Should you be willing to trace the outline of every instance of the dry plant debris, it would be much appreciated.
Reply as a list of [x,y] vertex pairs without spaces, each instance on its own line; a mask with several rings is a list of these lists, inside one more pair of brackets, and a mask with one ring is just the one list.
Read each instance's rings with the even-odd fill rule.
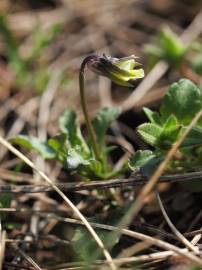
[[[202,22],[201,1],[153,0],[149,1],[131,0],[65,0],[21,1],[0,0],[0,9],[0,193],[0,269],[167,269],[201,269],[202,264],[201,239],[202,202],[201,197],[202,188],[201,149],[201,117],[202,53],[201,42]],[[89,55],[100,55],[108,55],[88,65],[90,69],[111,79],[113,83],[103,77],[96,77],[89,69],[85,69],[85,91],[89,123],[94,117],[93,127],[98,138],[98,150],[89,143],[93,136],[90,130],[80,104],[78,75],[81,62]],[[72,148],[68,161],[71,166],[66,166],[62,150],[55,161],[55,152],[48,151],[51,146],[65,148],[65,144],[56,144],[69,136],[69,127],[65,126],[67,118],[73,127],[71,144]],[[137,75],[142,78],[144,69],[145,78],[140,80],[131,80],[135,70],[142,71]],[[77,141],[82,141],[83,154],[78,157]],[[169,89],[179,87],[178,95],[174,99]],[[34,151],[25,150],[20,144],[39,151],[42,157]],[[10,138],[16,138],[17,148],[9,143]],[[182,98],[186,87],[190,91],[186,100]],[[134,55],[140,58],[125,58],[129,55]],[[44,155],[51,160],[47,161],[43,160]],[[116,61],[121,58],[130,62]],[[146,106],[145,110],[147,121],[142,109]],[[95,157],[93,167],[89,167]],[[60,117],[60,130],[57,122]],[[63,137],[57,135],[62,131]],[[38,139],[29,141],[30,137]],[[24,135],[19,142],[20,134]]]

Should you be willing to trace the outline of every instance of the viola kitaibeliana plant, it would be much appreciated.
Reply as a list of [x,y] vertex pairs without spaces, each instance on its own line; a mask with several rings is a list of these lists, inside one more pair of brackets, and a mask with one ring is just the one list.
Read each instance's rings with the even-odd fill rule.
[[[148,123],[143,123],[137,128],[137,132],[142,139],[151,146],[151,150],[138,150],[129,161],[130,168],[134,171],[140,171],[146,175],[150,175],[161,161],[165,158],[167,152],[180,136],[191,122],[194,117],[202,108],[202,90],[189,80],[185,79],[181,79],[178,83],[173,83],[164,97],[158,113],[146,108],[143,109],[149,121]],[[189,133],[181,145],[172,161],[167,169],[167,173],[187,172],[201,170],[202,166],[202,119],[200,119],[194,128]]]
[[177,67],[180,65],[186,54],[190,49],[190,45],[188,45],[184,44],[182,40],[167,26],[164,26],[154,38],[153,43],[145,45],[144,48],[145,54],[146,52],[149,56],[149,61],[151,65],[155,64],[158,60],[163,60],[167,62],[172,66]]
[[160,59],[168,63],[170,67],[174,69],[179,71],[180,75],[183,77],[192,78],[200,83],[200,77],[202,74],[202,47],[201,43],[194,41],[188,43],[183,41],[180,36],[179,36],[174,32],[168,26],[164,26],[154,38],[152,43],[144,46],[144,50],[148,57],[148,66],[151,67],[156,64]]
[[81,64],[79,75],[79,81],[81,105],[83,112],[88,133],[88,138],[83,137],[75,112],[68,110],[66,110],[59,120],[60,134],[59,134],[43,143],[38,138],[21,135],[11,139],[12,143],[25,147],[29,149],[34,149],[46,159],[53,159],[59,161],[63,167],[70,171],[74,172],[89,179],[107,179],[121,173],[127,168],[126,164],[118,171],[114,170],[108,159],[109,155],[113,150],[115,146],[107,146],[105,140],[107,130],[113,121],[117,119],[121,112],[120,108],[101,108],[91,123],[87,108],[87,102],[85,94],[85,82],[84,73],[86,67],[97,74],[108,78],[117,84],[124,86],[132,87],[135,80],[140,79],[144,77],[144,72],[142,68],[139,68],[140,64],[136,61],[136,57],[132,55],[132,56],[121,58],[115,58],[104,55],[103,56],[95,55],[90,55],[85,58]]

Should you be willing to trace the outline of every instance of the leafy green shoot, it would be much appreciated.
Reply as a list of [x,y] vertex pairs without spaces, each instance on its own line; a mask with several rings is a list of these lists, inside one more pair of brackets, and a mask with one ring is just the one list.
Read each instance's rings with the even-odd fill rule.
[[[143,109],[150,122],[141,124],[137,129],[137,132],[144,141],[152,147],[152,151],[147,150],[137,151],[129,161],[129,167],[133,170],[143,169],[145,171],[151,171],[151,167],[155,168],[158,164],[165,156],[167,152],[180,136],[191,122],[193,118],[202,108],[202,91],[193,83],[186,79],[181,79],[179,82],[172,84],[169,90],[163,99],[159,112],[154,112],[147,108]],[[187,171],[194,170],[201,168],[202,146],[202,122],[200,119],[197,124],[188,135],[180,147],[178,155],[173,160],[168,169],[172,172],[181,171]]]
[[106,145],[106,133],[112,122],[117,119],[121,112],[119,108],[102,108],[97,114],[93,122],[98,142],[101,159],[101,161],[95,160],[90,140],[84,138],[79,125],[76,114],[72,111],[66,110],[59,120],[60,133],[44,142],[41,142],[38,138],[21,135],[11,139],[11,142],[20,146],[37,151],[44,159],[50,159],[59,161],[64,168],[71,172],[75,172],[84,177],[90,179],[106,179],[119,173],[113,170],[113,166],[109,164],[108,156],[112,150],[111,147]]
[[184,44],[172,30],[167,26],[163,28],[162,29],[154,39],[154,42],[145,46],[144,51],[148,54],[150,58],[149,60],[152,66],[153,65],[158,61],[161,60],[164,60],[174,67],[178,67],[183,59],[185,55],[188,51],[190,47],[188,45],[184,45]]

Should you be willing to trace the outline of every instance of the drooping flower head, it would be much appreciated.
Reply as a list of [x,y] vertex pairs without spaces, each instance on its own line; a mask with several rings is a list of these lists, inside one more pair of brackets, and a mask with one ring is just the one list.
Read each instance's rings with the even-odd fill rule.
[[135,68],[141,65],[135,60],[137,58],[133,55],[129,56],[130,57],[116,58],[111,57],[103,54],[103,56],[93,55],[89,56],[87,63],[88,68],[95,73],[99,75],[107,77],[115,83],[119,85],[131,87],[135,86],[134,85],[134,81],[135,81],[144,77],[144,70],[141,68]]

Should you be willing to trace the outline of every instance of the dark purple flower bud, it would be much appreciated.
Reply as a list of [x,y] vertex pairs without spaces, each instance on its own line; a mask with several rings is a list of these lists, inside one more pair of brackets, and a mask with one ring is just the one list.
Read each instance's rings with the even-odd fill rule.
[[119,85],[133,87],[133,84],[136,79],[139,79],[144,77],[144,71],[142,68],[136,69],[136,67],[140,65],[135,59],[136,57],[132,55],[128,57],[120,58],[115,58],[108,56],[105,55],[101,56],[95,55],[93,55],[88,58],[86,62],[89,69],[95,73],[99,75],[107,77],[115,83]]

